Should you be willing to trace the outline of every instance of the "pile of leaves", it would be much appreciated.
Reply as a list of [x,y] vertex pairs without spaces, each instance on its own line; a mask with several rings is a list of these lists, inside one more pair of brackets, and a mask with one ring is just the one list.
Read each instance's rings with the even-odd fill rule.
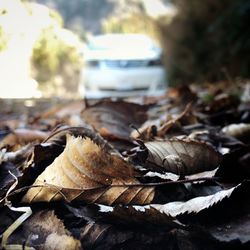
[[250,110],[249,85],[242,89],[242,99],[226,92],[224,87],[219,86],[209,89],[204,95],[204,89],[193,89],[182,87],[171,89],[161,98],[146,98],[138,102],[104,100],[90,104],[85,101],[78,101],[22,116],[5,111],[1,113],[0,130],[0,222],[1,248],[6,249],[189,249],[248,249],[250,245],[250,200],[249,196],[250,162],[249,142],[250,138]]

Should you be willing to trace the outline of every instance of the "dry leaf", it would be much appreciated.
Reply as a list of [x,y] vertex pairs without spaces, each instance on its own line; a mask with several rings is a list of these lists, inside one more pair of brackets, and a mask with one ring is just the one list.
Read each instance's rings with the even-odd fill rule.
[[81,245],[79,241],[70,236],[66,235],[59,235],[55,233],[53,233],[49,235],[47,237],[43,247],[44,250],[64,250],[62,249],[69,250],[78,250],[82,249],[80,245]]
[[38,130],[24,129],[18,129],[14,130],[3,139],[0,144],[0,148],[7,147],[7,146],[14,147],[14,148],[18,146],[16,145],[24,145],[31,142],[40,142],[46,139],[49,133]]
[[171,202],[163,205],[158,204],[154,204],[150,205],[152,207],[162,213],[166,214],[167,216],[176,217],[183,214],[198,213],[203,210],[213,206],[214,205],[222,201],[222,200],[231,196],[233,192],[241,186],[241,184],[227,190],[223,190],[211,195],[198,197],[192,199],[184,202],[179,201],[175,202]]
[[27,193],[23,198],[23,202],[53,201],[65,199],[68,201],[79,200],[91,203],[116,204],[147,204],[151,202],[154,196],[154,188],[150,187],[134,186],[141,183],[135,179],[133,168],[117,156],[113,156],[107,153],[94,143],[89,138],[83,139],[79,137],[68,136],[66,147],[62,154],[49,166],[45,170],[36,180],[34,185],[41,185],[41,187],[30,188]]
[[[160,118],[146,121],[140,128],[136,130],[131,133],[131,137],[135,139],[140,139],[144,141],[148,141],[153,140],[153,138],[157,136],[159,138],[165,138],[166,134],[169,136],[169,131],[173,130],[172,129],[176,130],[177,127],[179,132],[182,124],[182,120],[189,119],[190,119],[191,113],[191,104],[188,104],[184,110],[179,114],[173,117],[167,112],[168,115],[165,115],[166,111],[164,109],[164,117],[163,114]],[[197,122],[194,117],[193,119],[193,123]]]
[[156,141],[144,143],[148,151],[148,155],[146,161],[145,166],[152,164],[162,168],[166,171],[181,175],[189,175],[201,172],[208,171],[215,169],[219,164],[221,160],[221,155],[213,149],[210,145],[206,144],[206,143],[188,140],[180,140],[175,139],[167,141]]
[[74,114],[80,114],[81,111],[85,108],[85,104],[83,100],[79,100],[69,103],[65,104],[61,104],[54,106],[43,112],[40,115],[37,119],[45,119],[50,117],[54,117],[59,118],[61,119]]
[[50,144],[58,145],[59,146],[64,147],[66,143],[66,135],[69,134],[75,136],[88,137],[92,139],[95,143],[108,151],[113,149],[113,147],[105,140],[100,136],[100,134],[95,131],[89,126],[72,127],[70,126],[61,126],[50,134],[48,138],[43,142],[47,145]]
[[181,114],[177,115],[176,117],[171,119],[171,120],[165,122],[158,130],[157,136],[164,138],[165,134],[175,125],[176,125],[176,123],[189,113],[190,113],[191,109],[191,103],[189,103]]
[[245,142],[249,140],[250,136],[250,124],[246,123],[241,123],[237,124],[233,124],[226,126],[222,129],[222,132],[227,135],[232,136]]
[[68,134],[76,136],[87,137],[91,138],[95,143],[105,150],[114,152],[115,151],[111,145],[105,140],[96,132],[92,129],[88,127],[77,127],[61,126],[51,133],[50,135],[43,143],[35,145],[34,150],[34,158],[33,162],[35,166],[30,170],[35,170],[35,179],[44,169],[44,168],[51,164],[57,156],[59,156],[63,151],[65,147],[66,143],[66,135]]
[[218,249],[223,249],[216,240],[199,228],[188,231],[179,229],[168,230],[163,227],[156,227],[146,228],[142,226],[140,227],[126,227],[117,225],[92,222],[90,222],[82,229],[81,236],[81,241],[84,249],[99,250],[121,249],[152,250],[157,250],[174,249],[178,250],[187,249],[201,249],[205,250]]
[[22,245],[24,242],[26,246],[30,246],[36,249],[41,249],[48,250],[46,249],[55,250],[60,250],[64,249],[75,250],[81,249],[81,243],[76,239],[72,237],[70,232],[65,228],[63,222],[55,215],[54,211],[44,210],[36,213],[26,221],[22,225],[22,230],[18,230],[14,232],[14,237],[11,237],[10,242],[12,244],[18,244]]
[[153,208],[149,205],[142,206],[136,205],[118,205],[113,207],[104,205],[96,204],[87,205],[74,207],[70,205],[67,205],[68,210],[79,220],[80,218],[90,222],[93,221],[99,222],[110,223],[123,226],[127,226],[148,227],[153,227],[151,226],[160,227],[164,227],[165,229],[180,228],[184,228],[184,225],[174,218],[165,214],[161,213]]
[[82,228],[81,236],[80,236],[82,244],[84,249],[99,250],[122,249],[130,249],[145,250],[154,249],[161,250],[166,249],[166,245],[168,249],[175,249],[174,246],[176,243],[172,233],[164,228],[159,227],[157,228],[155,227],[147,230],[145,227],[126,227],[117,225],[107,224],[102,223],[90,222],[86,226]]
[[103,137],[108,138],[117,138],[128,139],[132,130],[131,125],[134,125],[136,127],[140,127],[147,119],[147,106],[142,106],[134,103],[122,102],[113,102],[106,101],[95,104],[95,105],[87,108],[82,112],[82,116],[84,120],[95,128]]
[[167,96],[172,99],[177,103],[175,104],[181,105],[185,105],[191,102],[193,102],[197,100],[197,94],[192,91],[190,87],[186,85],[182,85],[175,88],[169,88],[168,93],[167,91]]

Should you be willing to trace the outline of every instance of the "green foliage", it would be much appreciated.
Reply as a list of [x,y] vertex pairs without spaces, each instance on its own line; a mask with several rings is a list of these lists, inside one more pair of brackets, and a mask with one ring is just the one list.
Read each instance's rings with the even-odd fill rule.
[[43,30],[39,39],[36,43],[33,49],[33,53],[32,60],[34,66],[36,70],[36,79],[40,82],[44,82],[48,81],[58,74],[62,73],[63,68],[67,64],[71,65],[72,68],[79,67],[81,63],[81,58],[77,48],[73,46],[69,45],[56,33],[54,28],[50,26],[50,28]]
[[102,23],[102,29],[104,33],[141,33],[148,34],[148,35],[157,39],[158,37],[158,27],[153,19],[146,15],[142,14],[130,14],[132,15],[121,18],[116,17],[112,17],[106,20]]
[[0,25],[0,52],[4,50],[5,48],[6,50],[7,44],[7,38],[2,27]]
[[178,8],[178,13],[171,23],[166,25],[162,20],[157,21],[161,31],[162,43],[166,54],[169,79],[172,84],[182,84],[194,82],[215,81],[227,78],[224,72],[227,71],[232,78],[239,77],[250,78],[250,60],[249,56],[250,44],[250,32],[249,28],[250,18],[250,3],[246,0],[241,0],[237,1],[233,0],[191,0],[187,1],[183,0],[176,0],[174,1]]
[[[7,48],[8,40],[8,39],[6,35],[2,26],[0,26],[0,52],[6,49]],[[0,18],[2,15],[6,15],[7,14],[7,10],[5,9],[0,9]]]
[[64,25],[64,22],[62,16],[56,11],[52,9],[50,9],[49,12],[51,18],[57,21],[58,25],[61,27],[65,26]]

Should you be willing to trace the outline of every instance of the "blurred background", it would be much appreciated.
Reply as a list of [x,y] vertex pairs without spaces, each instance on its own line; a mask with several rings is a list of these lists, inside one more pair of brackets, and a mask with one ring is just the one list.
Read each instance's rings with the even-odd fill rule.
[[166,75],[165,86],[173,86],[191,84],[215,83],[222,81],[247,81],[250,76],[250,28],[250,0],[188,0],[76,0],[72,1],[64,0],[40,0],[34,1],[22,0],[0,0],[0,98],[24,98],[39,97],[79,98],[83,95],[79,90],[79,86],[84,80],[84,69],[86,65],[86,57],[85,52],[89,39],[97,34],[122,33],[130,33],[147,34],[161,49],[161,66],[165,69]]

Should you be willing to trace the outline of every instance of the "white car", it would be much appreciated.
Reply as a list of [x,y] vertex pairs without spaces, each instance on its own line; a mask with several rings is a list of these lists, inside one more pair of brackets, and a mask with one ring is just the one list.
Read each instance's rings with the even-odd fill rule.
[[166,73],[161,61],[162,51],[148,36],[140,34],[107,34],[93,37],[89,41],[87,48],[84,52],[85,65],[82,70],[80,79],[79,90],[81,95],[90,98],[119,97],[141,96],[150,95],[155,96],[164,94],[166,87]]

